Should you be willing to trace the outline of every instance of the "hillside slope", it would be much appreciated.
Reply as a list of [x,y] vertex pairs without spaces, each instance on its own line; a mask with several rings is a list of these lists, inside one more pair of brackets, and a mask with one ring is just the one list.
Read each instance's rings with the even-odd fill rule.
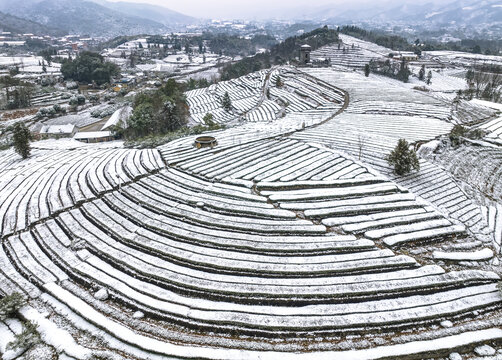
[[47,26],[53,26],[73,34],[85,34],[96,36],[113,37],[119,35],[129,35],[143,33],[155,34],[162,33],[168,30],[165,25],[146,19],[127,15],[92,2],[80,0],[45,0],[37,2],[33,1],[26,1],[19,4],[0,0],[0,9],[10,14],[19,14],[25,19],[37,22]]

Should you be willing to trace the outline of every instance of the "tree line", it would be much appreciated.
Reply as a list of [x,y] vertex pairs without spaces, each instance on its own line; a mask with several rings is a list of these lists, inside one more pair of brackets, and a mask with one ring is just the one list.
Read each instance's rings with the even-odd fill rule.
[[335,30],[330,29],[326,26],[298,36],[289,37],[282,42],[271,47],[269,51],[257,54],[251,57],[247,57],[233,64],[226,64],[220,71],[222,80],[228,80],[249,74],[262,69],[269,68],[273,65],[281,65],[290,62],[295,62],[300,48],[303,44],[308,44],[315,50],[323,46],[335,43],[339,41],[338,34]]
[[120,70],[117,65],[106,61],[100,54],[88,51],[80,53],[75,59],[70,58],[63,60],[61,67],[61,71],[65,79],[71,79],[75,81],[86,83],[90,83],[94,82],[99,85],[110,83],[112,77],[120,75]]

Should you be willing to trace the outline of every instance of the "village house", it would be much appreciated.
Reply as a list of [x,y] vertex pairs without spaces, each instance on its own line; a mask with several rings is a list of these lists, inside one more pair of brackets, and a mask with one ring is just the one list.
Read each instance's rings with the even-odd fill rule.
[[67,124],[65,125],[44,125],[40,130],[39,134],[42,139],[50,139],[69,138],[73,137],[78,129],[72,124]]

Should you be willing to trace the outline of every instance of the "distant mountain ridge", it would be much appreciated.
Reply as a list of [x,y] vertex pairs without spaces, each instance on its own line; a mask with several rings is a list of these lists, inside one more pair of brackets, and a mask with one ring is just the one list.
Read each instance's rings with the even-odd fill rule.
[[132,16],[137,16],[163,24],[167,26],[182,25],[197,23],[199,20],[193,17],[186,15],[180,13],[161,6],[142,3],[135,3],[122,1],[118,2],[113,2],[102,0],[90,0],[109,9],[123,13]]
[[0,12],[0,30],[14,33],[15,34],[22,34],[31,33],[37,35],[47,35],[62,36],[68,34],[64,30],[48,27],[38,23],[28,20],[17,17],[13,15]]
[[363,10],[357,5],[349,6],[346,9],[333,6],[325,6],[313,11],[308,15],[302,14],[302,17],[309,16],[313,19],[318,20],[327,20],[341,23],[345,23],[353,21],[378,21],[385,22],[396,21],[409,22],[410,24],[425,23],[440,25],[456,24],[459,25],[476,25],[486,23],[500,23],[502,20],[502,2],[499,0],[457,0],[445,4],[431,3],[413,4],[407,3],[397,4],[392,1],[385,3],[378,3],[378,5],[367,5]]
[[[195,21],[193,18],[159,7],[137,4],[114,4],[103,1],[99,3],[83,0],[23,0],[19,1],[5,0],[0,0],[0,11],[13,15],[18,15],[27,20],[33,21],[49,27],[57,28],[69,33],[74,34],[109,37],[114,37],[120,35],[149,34],[162,34],[172,30],[178,25]],[[166,19],[165,23],[153,20],[155,11],[158,19]]]

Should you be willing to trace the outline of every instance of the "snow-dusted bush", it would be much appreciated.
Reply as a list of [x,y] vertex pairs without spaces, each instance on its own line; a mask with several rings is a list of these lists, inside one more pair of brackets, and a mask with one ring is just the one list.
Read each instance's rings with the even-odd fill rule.
[[99,102],[100,98],[98,94],[90,94],[88,98],[90,102],[96,103],[94,102]]
[[37,329],[37,325],[29,321],[23,324],[23,330],[20,334],[16,335],[15,340],[7,344],[7,349],[13,350],[22,349],[27,349],[34,345],[40,343],[41,339],[40,335]]
[[47,109],[47,114],[48,116],[52,116],[56,115],[57,111],[53,108],[55,107],[50,107],[48,108]]
[[85,103],[86,99],[85,96],[81,95],[77,95],[70,98],[69,104],[73,106],[80,105],[86,104]]
[[91,113],[91,117],[96,118],[102,117],[101,116],[101,110],[97,109],[98,110],[93,110]]
[[70,82],[67,82],[66,87],[69,91],[70,90],[78,89],[78,83],[73,81],[68,81]]
[[0,321],[10,317],[14,316],[19,309],[25,304],[25,300],[20,293],[16,292],[6,296],[0,300]]

